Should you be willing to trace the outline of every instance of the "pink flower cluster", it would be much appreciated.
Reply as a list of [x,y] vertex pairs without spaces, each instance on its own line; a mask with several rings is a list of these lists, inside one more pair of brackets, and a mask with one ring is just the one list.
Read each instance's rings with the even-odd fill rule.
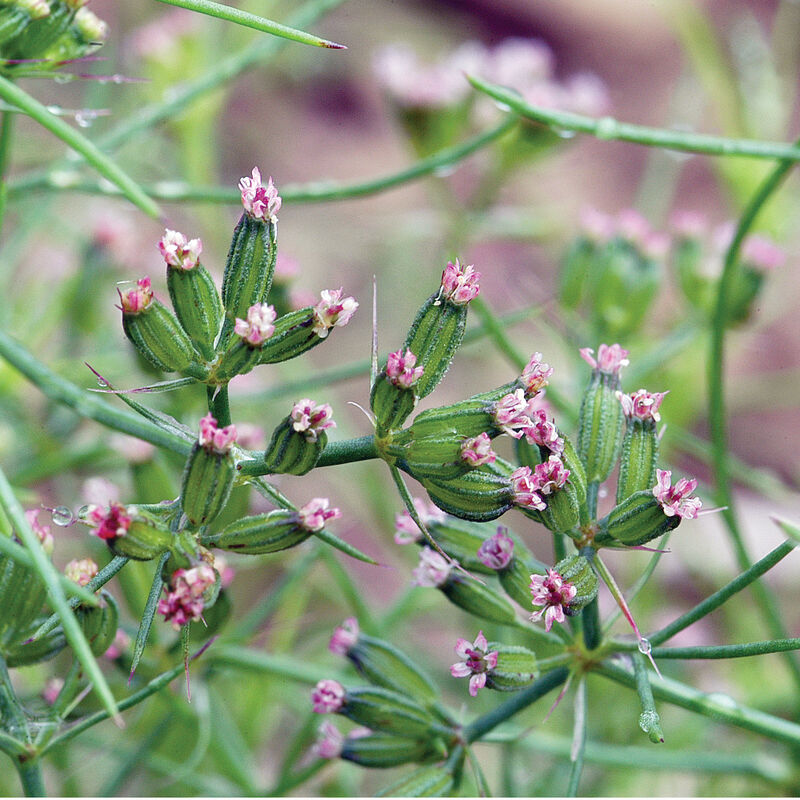
[[481,630],[473,643],[459,637],[455,646],[455,652],[462,661],[452,665],[450,669],[452,676],[458,678],[469,677],[469,692],[472,697],[476,697],[478,690],[486,686],[487,673],[497,667],[498,655],[497,651],[488,652],[488,643]]
[[671,486],[671,471],[659,470],[657,472],[657,483],[651,492],[662,506],[666,516],[678,516],[684,519],[696,519],[702,504],[701,499],[689,496],[696,488],[698,480],[682,478],[678,480],[675,486]]
[[476,297],[480,290],[479,282],[481,274],[475,270],[473,265],[462,266],[457,258],[455,262],[449,262],[442,274],[440,296],[456,305],[464,305]]
[[507,533],[507,529],[502,526],[498,526],[497,532],[482,543],[477,552],[477,557],[480,562],[491,569],[498,570],[502,570],[506,568],[513,557],[514,549],[514,541]]
[[275,328],[273,324],[278,314],[272,305],[257,303],[249,307],[246,320],[237,317],[235,321],[234,332],[248,344],[254,347],[262,345],[274,332]]
[[554,369],[542,361],[542,353],[536,352],[532,356],[522,373],[520,379],[523,385],[526,398],[530,399],[541,391],[549,382],[549,378],[553,375]]
[[548,448],[557,455],[563,453],[564,439],[558,435],[558,430],[555,424],[554,420],[548,420],[547,413],[544,409],[540,408],[530,413],[531,425],[523,429],[528,443]]
[[[422,537],[422,533],[406,509],[395,515],[395,529],[394,540],[396,544],[403,545],[419,541]],[[431,523],[443,523],[446,517],[445,513],[432,503],[426,503],[422,498],[414,498],[413,502],[415,510],[422,521],[426,526]]]
[[524,389],[517,389],[514,393],[509,393],[495,403],[492,413],[495,424],[499,429],[516,439],[520,439],[525,434],[528,443],[546,447],[555,453],[563,452],[563,438],[559,437],[555,422],[547,419],[547,413],[543,408],[535,409],[536,398],[526,399]]
[[322,530],[328,520],[339,518],[342,516],[341,512],[337,507],[329,508],[329,498],[315,498],[310,501],[298,511],[298,519],[300,526],[311,532],[316,532]]
[[625,416],[632,419],[638,419],[643,421],[651,420],[657,423],[661,418],[659,411],[660,406],[667,392],[661,392],[651,393],[644,389],[639,389],[635,393],[627,394],[617,391],[617,396],[622,406]]
[[426,546],[421,550],[419,563],[412,573],[413,577],[412,585],[429,588],[436,588],[442,586],[449,577],[452,566],[441,554]]
[[536,465],[533,470],[528,466],[520,467],[511,474],[511,483],[514,496],[514,504],[537,510],[544,510],[547,506],[542,496],[547,496],[561,489],[566,483],[570,473],[565,467],[559,456],[552,454],[547,461]]
[[581,348],[579,352],[582,358],[595,370],[614,376],[619,377],[620,372],[622,367],[628,366],[630,362],[628,358],[629,352],[616,343],[612,345],[601,344],[599,347],[596,360],[593,356],[594,350],[590,348]]
[[316,740],[312,748],[312,753],[319,758],[324,759],[336,759],[341,755],[345,740],[344,734],[329,720],[325,720],[319,727]]
[[200,420],[198,441],[199,445],[212,452],[224,454],[230,451],[237,438],[237,433],[236,426],[232,424],[220,429],[216,420],[210,413]]
[[589,208],[583,211],[581,217],[581,227],[584,236],[598,243],[604,243],[615,238],[623,239],[639,250],[644,257],[657,260],[664,258],[669,250],[670,240],[668,235],[653,230],[648,221],[638,212],[632,209],[622,210],[615,218],[595,209]]
[[260,170],[255,166],[250,177],[242,177],[239,182],[243,208],[248,215],[254,219],[265,221],[277,222],[277,213],[281,207],[282,201],[271,177],[270,177],[266,186],[263,185]]
[[333,327],[341,327],[347,325],[360,304],[352,297],[343,297],[343,289],[335,290],[324,290],[320,293],[321,299],[313,309],[314,317],[314,332],[322,339],[326,338]]
[[39,540],[46,554],[51,555],[54,548],[54,539],[49,527],[39,522],[38,517],[39,511],[36,509],[29,509],[24,512],[27,522]]
[[144,311],[151,303],[153,299],[153,292],[151,286],[151,281],[149,277],[145,276],[137,281],[136,287],[128,289],[123,292],[118,289],[122,312],[134,314]]
[[198,237],[189,241],[184,234],[174,230],[166,229],[165,234],[158,243],[158,247],[167,265],[185,270],[190,270],[197,266],[202,252],[202,242]]
[[349,651],[357,642],[359,635],[359,626],[355,617],[349,617],[339,626],[337,626],[332,635],[329,644],[329,650],[333,653],[340,655],[346,655]]
[[292,421],[292,427],[296,432],[304,434],[307,441],[314,442],[318,441],[319,434],[325,430],[337,427],[332,418],[333,411],[331,406],[325,403],[317,405],[310,399],[304,398],[294,404],[290,413],[290,417]]
[[172,574],[169,584],[165,589],[165,597],[160,600],[157,609],[172,626],[175,630],[179,630],[183,625],[200,619],[204,606],[203,594],[215,583],[216,577],[214,570],[211,566],[205,563],[201,563],[189,569],[178,569]]
[[566,582],[560,574],[554,569],[549,569],[546,576],[534,574],[530,576],[531,581],[530,588],[532,595],[532,605],[543,607],[532,614],[531,621],[540,621],[544,616],[546,632],[549,632],[554,621],[563,624],[565,617],[564,613],[578,592],[572,583]]
[[491,446],[491,439],[487,433],[484,432],[475,437],[467,439],[462,444],[460,458],[471,467],[475,467],[492,463],[496,460],[496,455]]
[[312,710],[316,713],[334,713],[340,710],[345,702],[345,689],[339,682],[331,679],[323,679],[318,682],[312,694]]
[[81,586],[86,586],[97,574],[99,570],[98,565],[91,559],[87,558],[85,559],[73,559],[65,566],[64,573],[66,577]]
[[91,533],[105,540],[113,539],[125,535],[132,524],[132,517],[128,515],[126,507],[116,502],[111,502],[107,510],[98,505],[90,505],[87,514],[87,521],[96,528]]
[[413,352],[407,348],[404,355],[401,349],[389,354],[387,363],[386,372],[387,377],[390,382],[399,388],[406,389],[410,389],[422,375],[425,369],[421,366],[415,366],[417,359]]

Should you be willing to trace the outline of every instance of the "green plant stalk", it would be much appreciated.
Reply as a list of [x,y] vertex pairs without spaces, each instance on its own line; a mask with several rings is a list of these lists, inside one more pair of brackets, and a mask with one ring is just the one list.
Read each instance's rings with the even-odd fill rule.
[[653,742],[663,743],[664,739],[660,726],[659,716],[657,712],[650,682],[650,677],[644,657],[640,652],[632,653],[636,689],[642,709],[643,714],[652,715],[651,727],[646,732]]
[[622,141],[671,150],[717,156],[737,156],[772,160],[783,159],[793,162],[800,160],[800,148],[797,144],[769,142],[747,139],[736,139],[702,134],[688,133],[621,122],[610,117],[595,118],[567,112],[556,111],[526,103],[517,92],[490,83],[474,76],[467,76],[471,84],[480,91],[507,106],[511,111],[555,130],[586,133],[605,141]]
[[739,644],[711,646],[653,648],[652,653],[654,657],[677,659],[719,659],[747,657],[779,652],[794,651],[800,649],[800,638],[792,638],[777,640],[769,640]]
[[797,546],[792,542],[784,542],[744,572],[690,610],[663,628],[648,637],[652,645],[657,645],[666,641],[679,632],[713,611],[724,603],[732,596],[752,583],[778,563]]
[[8,187],[7,176],[10,159],[11,144],[13,139],[14,123],[15,114],[7,110],[3,110],[0,122],[0,231],[1,233],[4,220],[7,201]]
[[31,556],[33,567],[47,587],[49,600],[55,611],[60,617],[65,636],[76,656],[83,666],[90,681],[107,711],[117,722],[121,722],[113,695],[74,614],[67,601],[59,580],[59,573],[45,553],[39,540],[26,520],[23,510],[16,498],[2,470],[0,470],[0,504],[11,521],[18,535]]
[[161,210],[157,204],[147,196],[143,189],[107,155],[88,139],[61,119],[53,114],[41,103],[7,79],[0,75],[0,98],[18,108],[60,139],[75,152],[82,156],[89,165],[105,178],[117,186],[124,195],[147,215],[157,219],[161,217]]
[[[650,683],[654,697],[722,722],[758,733],[770,739],[783,742],[796,747],[800,745],[800,725],[781,718],[742,705],[731,699],[719,699],[719,695],[709,694],[693,688],[675,680],[651,676]],[[637,685],[632,672],[623,667],[605,660],[594,668],[595,672],[619,683],[633,688]]]
[[249,28],[303,44],[332,49],[346,49],[346,46],[339,44],[235,8],[206,0],[156,0],[160,2],[179,7],[245,26]]
[[208,386],[207,391],[208,407],[209,411],[216,420],[219,427],[224,427],[231,424],[231,417],[228,390],[228,385],[218,387]]
[[368,605],[363,599],[355,582],[329,549],[325,549],[320,552],[320,559],[325,565],[328,571],[344,596],[348,607],[354,611],[360,625],[366,633],[371,634],[377,633],[372,613]]
[[569,674],[568,668],[560,667],[547,673],[536,681],[530,686],[516,693],[508,700],[466,726],[463,731],[463,737],[466,743],[470,744],[484,737],[487,733],[519,712],[523,710],[566,681]]
[[163,568],[170,556],[170,552],[165,552],[159,559],[154,572],[153,579],[139,625],[135,641],[129,676],[129,684],[132,679],[145,648],[163,586],[161,574]]
[[250,670],[264,674],[273,675],[306,685],[313,686],[319,681],[325,678],[332,678],[346,682],[346,678],[338,674],[332,674],[330,669],[306,662],[299,663],[296,657],[273,654],[237,646],[222,646],[213,650],[209,656],[212,663],[235,666],[245,670]]
[[27,759],[15,758],[14,762],[26,797],[47,797],[44,784],[41,764],[38,758],[31,758]]
[[602,638],[602,631],[599,616],[599,607],[597,597],[581,611],[584,644],[589,651],[594,650],[600,645]]
[[587,688],[585,675],[578,683],[574,705],[574,719],[573,738],[570,753],[570,759],[572,764],[566,793],[566,797],[577,797],[580,779],[583,769],[587,736]]

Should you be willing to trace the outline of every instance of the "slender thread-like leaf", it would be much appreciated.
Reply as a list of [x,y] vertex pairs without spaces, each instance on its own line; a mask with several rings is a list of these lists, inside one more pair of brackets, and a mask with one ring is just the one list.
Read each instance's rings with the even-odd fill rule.
[[157,564],[152,583],[139,626],[135,642],[130,672],[130,677],[132,678],[145,648],[157,607],[163,584],[161,575],[162,569],[171,554],[167,552],[162,555]]

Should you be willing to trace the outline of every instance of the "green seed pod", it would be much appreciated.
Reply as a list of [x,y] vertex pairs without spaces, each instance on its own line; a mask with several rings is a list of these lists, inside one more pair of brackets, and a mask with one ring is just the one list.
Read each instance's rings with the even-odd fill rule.
[[272,335],[262,346],[260,351],[259,364],[268,364],[282,362],[296,357],[308,351],[324,340],[315,330],[315,317],[313,307],[309,306],[286,314],[277,318],[274,324],[275,329]]
[[222,510],[229,497],[236,473],[235,464],[230,452],[221,452],[196,443],[187,460],[182,479],[181,505],[190,523],[194,526],[209,524]]
[[152,298],[149,278],[142,278],[136,288],[120,294],[123,317],[123,328],[126,335],[145,359],[158,369],[169,372],[177,372],[201,379],[207,375],[208,367],[201,363],[202,359],[176,318],[163,304]]
[[0,46],[5,52],[9,47],[9,43],[23,32],[28,25],[35,19],[41,18],[49,13],[49,6],[42,0],[12,3],[5,1],[0,7]]
[[514,624],[516,620],[516,613],[514,609],[502,595],[494,589],[487,585],[483,585],[471,578],[458,574],[451,573],[450,578],[439,588],[452,603],[477,617],[508,625]]
[[40,663],[53,658],[67,645],[63,630],[60,625],[47,632],[44,636],[33,641],[28,640],[49,617],[38,617],[34,622],[3,655],[8,667],[19,667]]
[[226,343],[232,331],[234,318],[246,318],[248,310],[253,305],[265,302],[272,282],[277,251],[277,222],[271,219],[267,221],[243,213],[235,229],[228,255],[222,282],[222,301],[227,313],[220,342]]
[[445,512],[460,518],[478,522],[490,521],[500,516],[511,508],[513,498],[508,478],[482,467],[470,471],[454,479],[442,480],[425,478],[420,481],[427,491],[432,501]]
[[546,566],[532,558],[528,558],[517,554],[517,547],[515,546],[514,554],[505,569],[498,570],[497,574],[501,585],[508,596],[526,610],[530,610],[532,598],[530,588],[530,575],[536,573],[542,573],[546,571]]
[[649,393],[642,388],[632,395],[618,394],[627,421],[627,425],[621,450],[619,474],[616,499],[618,504],[636,492],[651,489],[656,484],[656,472],[659,450],[659,441],[655,424],[661,419],[658,410],[665,393]]
[[101,605],[96,607],[79,605],[74,612],[77,619],[94,655],[98,656],[103,654],[113,642],[117,631],[119,619],[119,610],[115,599],[106,590],[101,590],[99,594],[102,601]]
[[416,699],[422,704],[428,705],[437,701],[439,693],[434,683],[410,658],[388,642],[359,633],[356,642],[346,652],[347,657],[361,674],[374,684]]
[[295,431],[293,418],[289,415],[275,429],[264,456],[264,469],[269,473],[304,475],[314,468],[327,443],[327,434],[323,431],[316,433],[313,439],[309,437],[303,432]]
[[492,415],[492,401],[477,396],[455,404],[431,409],[422,412],[415,418],[407,433],[408,441],[420,440],[449,434],[467,438],[472,438],[486,431],[492,438],[502,432],[495,427]]
[[41,58],[47,49],[51,47],[60,37],[66,33],[75,16],[76,9],[63,1],[50,3],[50,13],[45,16],[34,16],[14,40],[9,42],[3,57],[10,59],[34,59]]
[[598,589],[598,582],[597,577],[587,558],[579,554],[573,554],[555,564],[554,570],[567,582],[571,583],[576,588],[576,595],[569,603],[566,613],[571,616],[575,614],[596,598]]
[[33,621],[39,616],[46,598],[47,590],[40,578],[29,568],[13,560],[4,554],[0,554],[0,620],[0,653],[6,652],[9,647],[20,639],[23,632],[29,629]]
[[254,346],[235,335],[229,339],[227,348],[221,355],[219,361],[214,367],[208,381],[221,385],[224,385],[238,375],[246,374],[259,364],[261,355],[259,346]]
[[422,767],[379,791],[375,796],[382,797],[436,797],[451,796],[454,786],[454,778],[451,772],[443,766],[430,765]]
[[403,423],[413,411],[418,401],[418,398],[413,388],[403,388],[395,385],[384,372],[377,376],[370,393],[370,406],[376,418],[377,428],[379,432],[396,430],[402,427]]
[[[388,768],[411,762],[420,762],[430,755],[432,750],[431,743],[402,737],[384,734],[371,734],[364,736],[349,736],[345,738],[340,757],[344,759],[368,768]],[[438,739],[433,741],[442,743]]]
[[[457,521],[449,519],[444,522],[431,521],[427,523],[428,530],[432,537],[446,553],[461,564],[467,571],[485,574],[491,574],[495,571],[486,565],[478,558],[477,553],[486,540],[486,531],[482,525],[464,520]],[[426,540],[420,539],[418,543],[423,546]]]
[[523,647],[489,642],[487,652],[496,651],[498,655],[496,666],[487,673],[486,687],[500,691],[517,691],[529,685],[539,674],[535,653]]
[[[153,559],[170,549],[173,538],[170,532],[162,527],[158,527],[154,522],[143,515],[136,515],[133,519],[124,536],[117,536],[106,540],[109,547],[114,554],[132,559],[145,561]],[[128,506],[126,510],[128,514],[135,512],[136,506]]]
[[437,719],[427,709],[399,693],[384,688],[377,687],[347,690],[344,703],[340,711],[343,715],[356,722],[378,732],[392,733],[404,738],[428,740],[439,726]]
[[200,539],[202,545],[209,548],[213,547],[223,550],[257,555],[276,552],[294,547],[307,539],[312,533],[299,525],[297,513],[286,509],[278,509],[265,514],[244,517],[228,525],[220,531],[212,534],[203,534]]
[[202,264],[198,263],[190,269],[169,265],[167,271],[167,285],[172,304],[179,322],[195,346],[207,361],[213,360],[215,339],[220,329],[223,313],[220,297],[213,279],[207,269]]
[[665,514],[662,506],[654,496],[651,490],[643,490],[634,493],[620,503],[603,519],[598,522],[599,536],[594,537],[596,542],[603,543],[606,535],[624,544],[631,546],[640,545],[659,537],[665,533],[674,529],[681,523],[680,515],[669,516]]

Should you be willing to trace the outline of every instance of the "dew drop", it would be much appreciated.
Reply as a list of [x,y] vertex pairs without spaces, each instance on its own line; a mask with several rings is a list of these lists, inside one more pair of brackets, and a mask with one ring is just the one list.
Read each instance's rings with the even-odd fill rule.
[[500,110],[504,112],[510,112],[513,108],[505,103],[499,101],[495,101],[494,103],[496,107]]
[[75,518],[71,510],[65,506],[58,506],[51,511],[52,518],[52,522],[59,527],[65,527],[69,526],[75,522]]
[[643,711],[639,718],[639,726],[645,733],[649,733],[654,724],[658,724],[660,720],[659,716],[656,711]]
[[433,170],[433,174],[437,177],[448,177],[455,173],[457,169],[457,165],[447,165],[438,167]]
[[99,387],[103,388],[107,388],[109,387],[109,383],[105,379],[98,375],[97,379],[97,383]]
[[77,125],[82,128],[89,128],[92,123],[94,118],[92,114],[83,111],[79,111],[74,113],[74,118]]
[[574,138],[576,136],[576,132],[572,130],[562,129],[554,129],[556,134],[560,138],[565,139],[565,140]]
[[652,648],[650,641],[643,637],[638,641],[638,648],[639,652],[645,655],[650,655]]
[[595,134],[596,138],[607,140],[615,138],[618,134],[618,124],[616,120],[610,117],[606,117],[599,119],[596,125]]
[[113,83],[118,85],[123,83],[125,79],[123,75],[122,75],[118,73],[111,76],[111,80]]
[[55,105],[49,105],[45,108],[49,113],[57,116],[61,114],[63,110],[59,106]]
[[54,81],[59,84],[64,84],[68,83],[72,81],[74,76],[68,73],[58,73],[54,75]]
[[78,519],[82,520],[86,518],[88,515],[90,507],[89,505],[82,505],[78,510],[76,515]]

